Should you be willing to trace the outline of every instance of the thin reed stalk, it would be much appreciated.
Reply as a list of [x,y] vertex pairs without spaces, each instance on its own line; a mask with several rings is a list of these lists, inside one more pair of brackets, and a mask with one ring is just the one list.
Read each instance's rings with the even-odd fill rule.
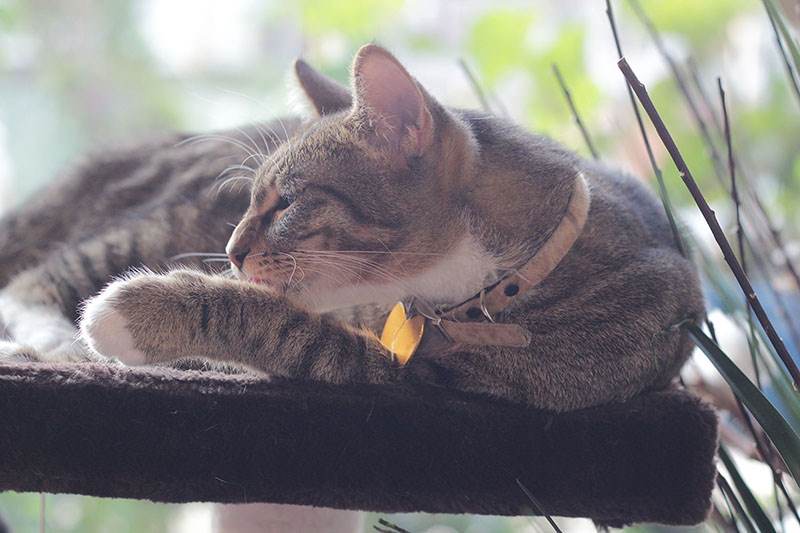
[[645,87],[636,76],[625,59],[621,58],[617,64],[632,88],[680,173],[681,177],[703,216],[723,254],[724,258],[744,293],[750,306],[764,329],[769,339],[791,376],[796,390],[800,390],[800,371],[788,351],[783,341],[773,325],[727,239],[713,211],[700,190],[678,148],[647,92]]
[[569,89],[557,65],[553,62],[552,69],[554,74],[567,103],[573,118],[593,159],[598,160],[599,154],[595,147],[594,143],[577,109]]

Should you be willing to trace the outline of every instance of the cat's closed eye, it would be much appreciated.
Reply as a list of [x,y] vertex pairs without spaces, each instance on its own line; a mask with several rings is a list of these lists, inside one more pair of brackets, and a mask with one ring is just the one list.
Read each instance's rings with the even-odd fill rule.
[[288,208],[293,202],[293,200],[284,195],[280,195],[276,207],[276,211],[282,211]]

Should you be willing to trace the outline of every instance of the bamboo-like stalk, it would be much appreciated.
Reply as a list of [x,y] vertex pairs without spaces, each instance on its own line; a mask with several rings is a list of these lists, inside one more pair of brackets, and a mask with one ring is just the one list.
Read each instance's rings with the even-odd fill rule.
[[741,497],[751,519],[758,527],[759,533],[774,533],[775,530],[771,522],[750,490],[748,486],[738,471],[732,459],[729,455],[725,447],[721,445],[718,451],[718,455],[732,479]]
[[553,62],[552,69],[554,74],[567,103],[574,120],[580,131],[586,145],[594,160],[599,160],[599,155],[589,133],[583,122],[574,102],[570,91],[557,65]]
[[[777,409],[720,348],[716,340],[709,337],[695,324],[688,323],[683,326],[693,341],[706,355],[708,359],[724,378],[735,394],[745,405],[769,436],[791,475],[797,481],[800,477],[800,437]],[[778,374],[785,377],[783,373]]]
[[[750,256],[765,282],[766,286],[777,306],[777,310],[788,331],[796,349],[800,350],[800,326],[792,316],[783,293],[776,288],[771,277],[769,265],[764,261],[763,256],[769,254],[770,249],[759,251],[754,242],[744,233],[743,240],[750,252]],[[710,100],[701,83],[696,63],[690,59],[688,66],[690,77],[702,104],[705,108],[717,133],[724,137],[724,128],[717,118]],[[772,224],[772,220],[765,220],[764,223],[774,242],[781,243],[776,245],[775,249],[782,254],[787,271],[795,278],[793,265],[786,252],[780,233]],[[765,211],[764,207],[757,192],[750,187],[752,201],[756,204],[756,211]],[[733,161],[737,168],[743,168],[738,158],[734,152]],[[747,176],[740,172],[742,178],[747,185]]]
[[[645,27],[655,45],[657,50],[666,63],[697,127],[711,160],[715,175],[726,193],[730,193],[725,177],[724,165],[707,124],[703,118],[677,62],[666,48],[659,32],[642,8],[638,0],[628,0],[636,15]],[[776,248],[781,254],[788,272],[792,276],[800,292],[800,272],[793,262],[778,228],[756,192],[752,187],[748,187],[746,192],[751,197],[765,227],[766,237],[774,242]],[[769,0],[764,0],[766,6]]]
[[[788,506],[796,521],[800,524],[800,515],[783,481],[781,471],[778,470],[775,463],[780,461],[766,435],[762,432],[763,441],[759,436],[750,415],[739,398],[734,394],[742,419],[746,422],[748,429],[752,436],[762,460],[771,470],[776,491],[783,495],[786,501]],[[782,468],[786,466],[781,463]]]
[[778,27],[770,9],[765,6],[768,18],[774,34],[775,42],[782,60],[789,83],[796,97],[797,102],[800,106],[800,85],[796,77],[789,58],[784,47]]
[[[731,511],[732,519],[735,511],[735,516],[738,516],[740,520],[744,525],[749,533],[758,533],[738,498],[725,477],[718,471],[716,480],[719,488],[729,506],[734,507]],[[733,524],[736,531],[739,531],[734,520]]]
[[800,72],[800,47],[795,40],[780,14],[778,7],[774,0],[761,0],[773,20],[780,31],[793,62],[796,69]]
[[380,533],[410,533],[409,531],[397,525],[382,518],[381,517],[378,521],[381,527],[377,525],[373,525],[374,530]]
[[668,51],[658,30],[642,8],[638,0],[628,0],[636,15],[645,27],[659,53],[665,61],[680,92],[682,94],[692,116],[695,120],[700,134],[704,141],[717,176],[722,185],[726,186],[724,178],[725,174],[722,160],[712,141],[712,137],[707,125],[703,119],[699,109],[691,95],[691,92],[676,60]]
[[[728,167],[731,185],[731,197],[734,204],[737,242],[740,262],[744,273],[748,275],[744,241],[744,230],[741,218],[741,204],[739,196],[736,175],[736,166],[733,148],[731,129],[725,93],[722,83],[721,78],[717,78],[718,89],[723,118],[724,134],[727,150]],[[757,385],[762,389],[762,384],[758,361],[756,339],[752,317],[749,307],[745,298],[745,305],[749,334],[748,342],[750,354]],[[769,459],[765,455],[763,460]]]
[[[719,479],[723,475],[717,470],[717,484],[728,511],[728,518],[724,515],[716,504],[712,504],[712,512],[710,519],[718,525],[720,525],[723,532],[740,533],[740,530],[737,524],[736,515],[730,498],[723,488]],[[740,502],[736,502],[739,503],[739,508],[741,508]],[[727,484],[727,480],[723,483]],[[728,485],[728,490],[731,490]]]
[[483,110],[491,114],[492,110],[488,100],[486,94],[474,73],[467,63],[463,58],[459,58],[458,61],[459,66],[463,72],[480,103]]
[[502,118],[511,118],[508,110],[500,98],[483,87],[474,71],[469,65],[464,58],[459,58],[458,63],[460,68],[467,79],[472,89],[479,101],[483,110],[489,113],[498,114],[493,110],[492,102]]
[[[687,249],[677,225],[676,219],[670,198],[664,181],[662,172],[655,158],[636,99],[630,86],[626,83],[625,85],[650,164],[655,176],[658,185],[659,195],[672,231],[675,244],[682,256],[687,257]],[[606,11],[619,59],[623,54],[612,7],[611,0],[606,0]]]
[[793,381],[796,390],[800,390],[800,373],[780,336],[775,329],[748,278],[736,257],[713,211],[700,190],[678,148],[655,107],[644,86],[635,75],[625,58],[620,58],[618,65],[647,114],[680,173],[681,177],[706,221],[730,268],[743,291],[749,304],[765,331],[770,341],[783,362]]
[[[736,181],[736,167],[731,136],[731,129],[725,95],[721,79],[717,79],[723,118],[725,139],[727,148],[729,170],[731,179],[731,193],[736,213],[736,229],[740,260],[744,271],[747,272],[744,242],[744,231],[741,220],[741,208]],[[749,416],[739,398],[736,397],[739,408],[748,428],[752,435],[763,461],[771,470],[776,493],[776,505],[780,508],[779,492],[783,494],[796,520],[800,523],[800,517],[778,471],[773,463],[774,451],[764,435],[766,442],[762,442]],[[757,355],[756,357],[757,342],[751,313],[745,300],[749,333],[749,349],[757,383],[760,389],[762,386]]]
[[752,247],[750,256],[764,279],[765,285],[771,296],[776,303],[776,309],[781,319],[788,328],[789,336],[794,344],[796,350],[800,350],[800,332],[796,319],[792,317],[784,295],[774,285],[773,281],[770,279],[769,270],[763,258],[757,254],[753,252]]
[[530,501],[533,507],[535,512],[541,516],[544,516],[552,528],[557,533],[563,533],[563,532],[549,514],[546,513],[539,502],[534,496],[532,492],[523,484],[519,478],[515,478],[515,481],[519,487]]

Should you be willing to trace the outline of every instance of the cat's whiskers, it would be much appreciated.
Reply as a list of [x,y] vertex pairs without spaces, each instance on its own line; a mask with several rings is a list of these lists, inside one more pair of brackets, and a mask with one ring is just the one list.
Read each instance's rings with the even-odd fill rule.
[[298,266],[296,258],[290,254],[286,253],[280,253],[280,254],[288,257],[292,260],[293,264],[293,268],[291,273],[287,282],[287,286],[290,286],[294,277],[295,274],[298,268]]
[[[422,295],[412,286],[405,280],[394,273],[386,269],[381,265],[365,259],[347,256],[343,256],[313,257],[309,255],[299,255],[300,260],[304,262],[308,261],[312,261],[327,267],[350,273],[363,281],[368,282],[366,278],[361,272],[370,274],[374,277],[391,285],[394,285],[402,290],[406,296],[411,296],[424,302],[428,302],[428,298]],[[342,264],[347,262],[349,266]],[[357,268],[360,270],[353,270]]]
[[373,267],[376,265],[366,265],[362,262],[358,262],[355,258],[346,257],[338,258],[331,256],[326,257],[322,256],[315,256],[308,254],[298,254],[303,261],[312,262],[344,270],[357,276],[364,281],[365,278],[362,274],[352,268],[345,267],[340,261],[349,261],[350,266],[355,266],[362,267],[362,270],[366,271],[365,266]]
[[227,185],[239,181],[246,181],[251,187],[254,181],[254,178],[247,176],[234,176],[227,178],[223,181],[217,186],[217,194]]
[[261,157],[262,161],[268,157],[261,149],[261,148],[258,144],[245,130],[240,127],[235,128],[246,137],[251,142],[255,152]]
[[225,176],[225,174],[234,170],[239,170],[255,174],[255,169],[251,167],[243,164],[247,162],[246,158],[242,163],[230,165],[224,169],[219,173],[215,179],[219,179]]
[[285,141],[288,145],[289,151],[294,151],[294,146],[291,141],[291,136],[290,136],[286,127],[283,121],[280,117],[276,117],[275,121],[276,120],[283,130],[284,134]]
[[229,268],[225,270],[220,272],[219,274],[224,277],[229,278],[236,278],[236,274],[233,270],[232,268]]
[[[357,275],[353,271],[347,272],[342,269],[336,269],[334,265],[311,261],[305,261],[301,260],[297,262],[303,266],[301,267],[310,272],[326,275],[327,278],[332,280],[336,285],[341,285],[353,282],[344,274]],[[327,267],[333,270],[326,270],[318,267]],[[338,276],[334,275],[338,273]]]
[[178,147],[187,144],[193,144],[208,141],[214,141],[227,143],[237,147],[243,151],[248,155],[253,155],[258,156],[259,154],[254,154],[248,145],[233,137],[219,134],[201,134],[190,137],[179,142],[174,146]]
[[[377,236],[375,236],[375,240],[381,244],[388,254],[388,255],[392,256],[395,255],[386,243],[381,239]],[[399,264],[397,266],[401,269],[403,274],[407,275],[407,270],[403,267],[402,263],[398,263]]]
[[[358,250],[305,250],[301,249],[297,252],[304,252],[318,254],[331,254],[335,255],[342,254],[350,254],[357,255],[361,254],[378,255],[397,255],[420,256],[446,257],[450,254],[445,253],[425,252],[388,251]],[[515,268],[504,267],[498,266],[496,270],[507,273],[513,273],[518,275],[524,280],[529,282],[519,271],[519,267]]]
[[[281,266],[279,260],[274,260],[272,261],[259,261],[258,268],[250,274],[253,277],[258,277],[267,272],[274,274],[281,274]],[[319,270],[306,265],[302,267],[303,273],[303,280],[306,276],[305,271],[313,272],[327,278],[335,284],[341,284],[345,282],[344,278],[335,276],[329,271]],[[300,283],[296,279],[295,284]]]
[[299,249],[295,251],[324,254],[363,254],[386,255],[407,255],[430,256],[436,256],[441,257],[449,255],[445,253],[427,252],[416,252],[368,250],[321,250]]
[[[408,284],[406,280],[378,263],[356,256],[361,252],[355,251],[338,252],[336,251],[325,251],[323,252],[307,252],[322,257],[335,258],[341,261],[347,261],[358,264],[371,273],[377,274],[384,280],[398,285],[410,295],[422,300],[427,299],[418,294],[415,288]],[[446,254],[429,254],[408,252],[407,255],[420,255],[443,256]],[[374,252],[380,254],[395,254],[389,250],[388,252]],[[352,255],[343,255],[345,254],[354,254]]]
[[280,135],[272,128],[263,123],[260,125],[256,124],[257,129],[263,137],[263,134],[266,133],[269,137],[273,145],[273,151],[284,142],[288,139],[281,139]]
[[227,254],[223,253],[201,252],[190,252],[178,254],[169,258],[170,261],[176,261],[187,258],[195,258],[199,257],[206,258],[228,258]]
[[[266,122],[256,123],[258,122],[251,123],[261,135],[263,141],[264,140],[263,133],[268,133],[273,144],[273,149],[277,148],[281,143],[289,141],[289,135],[287,130],[279,116],[275,120],[280,124],[284,131],[285,136],[282,140],[280,136],[273,128],[268,127]],[[224,91],[249,101],[256,104],[256,106],[268,112],[272,111],[265,103],[244,93],[228,89],[224,89]],[[265,140],[265,145],[267,144]]]
[[361,281],[366,281],[365,276],[356,270],[335,262],[308,258],[306,258],[306,261],[309,262],[328,267],[328,268],[337,269],[343,273],[348,274],[352,277],[354,277]]
[[327,260],[335,259],[348,262],[367,267],[371,270],[376,272],[381,273],[390,278],[390,281],[400,283],[404,283],[403,278],[392,272],[382,265],[370,260],[352,255],[338,255],[337,253],[319,254],[315,252],[304,252],[308,256],[329,259]]
[[274,150],[277,146],[274,140],[268,141],[265,136],[263,130],[258,123],[253,123],[253,126],[258,134],[266,149],[270,151]]

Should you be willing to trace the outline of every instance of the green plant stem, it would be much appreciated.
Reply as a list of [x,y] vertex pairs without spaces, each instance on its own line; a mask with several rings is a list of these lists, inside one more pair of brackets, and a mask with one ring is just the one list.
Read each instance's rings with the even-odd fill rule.
[[490,114],[492,110],[487,98],[486,94],[473,71],[472,70],[463,58],[459,58],[458,61],[459,66],[465,75],[481,105],[482,109]]
[[729,455],[725,446],[720,445],[718,452],[719,456],[730,476],[737,490],[750,517],[761,533],[775,533],[775,530],[770,520],[750,490],[750,488],[741,476],[732,459]]
[[770,9],[765,6],[769,21],[772,28],[777,48],[781,57],[790,86],[793,90],[797,102],[800,106],[800,84],[799,84],[792,66],[781,39],[780,31]]
[[765,331],[770,341],[792,377],[796,391],[800,389],[800,372],[769,318],[747,276],[744,272],[716,218],[715,212],[711,209],[693,177],[675,142],[657,111],[644,86],[638,79],[625,59],[623,58],[618,61],[618,66],[625,76],[654,126],[665,147],[670,154],[684,182],[706,221],[726,261],[743,291],[749,304]]
[[552,67],[553,72],[567,103],[574,120],[580,131],[584,141],[593,159],[598,160],[599,156],[589,133],[583,122],[574,102],[570,91],[557,65],[553,62]]
[[[720,489],[728,505],[733,507],[731,514],[734,519],[734,514],[750,533],[758,533],[755,527],[743,507],[741,502],[725,477],[718,471],[717,474],[717,484]],[[734,528],[735,526],[735,519],[734,521]]]
[[740,398],[747,408],[753,415],[770,438],[796,482],[800,478],[800,438],[773,405],[765,398],[763,394],[744,374],[710,337],[705,334],[696,324],[688,323],[683,326],[696,344],[708,357],[732,389],[735,395]]
[[[668,51],[657,29],[642,8],[638,0],[629,0],[629,4],[648,32],[655,45],[657,50],[665,61],[697,127],[701,137],[708,151],[714,170],[714,174],[726,193],[730,193],[725,178],[724,166],[709,129],[694,99],[683,75],[676,61]],[[787,251],[780,232],[753,187],[747,187],[747,193],[752,199],[765,230],[767,239],[772,240],[784,259],[784,264],[794,280],[798,290],[800,291],[800,275]],[[754,226],[757,219],[753,218]],[[795,65],[800,66],[800,62]]]
[[[661,170],[656,161],[644,124],[642,117],[633,92],[629,84],[625,83],[626,89],[646,151],[650,164],[658,184],[659,195],[671,228],[675,244],[682,256],[687,257],[687,249],[680,232],[678,226],[672,205],[663,177]],[[610,24],[615,45],[619,58],[623,57],[623,54],[613,11],[612,5],[610,0],[606,0],[606,13]]]
[[[727,148],[728,167],[731,184],[731,195],[735,210],[736,233],[739,257],[743,272],[747,274],[747,266],[744,242],[744,230],[741,218],[741,203],[739,197],[736,176],[736,168],[729,117],[725,93],[722,83],[721,78],[717,78],[717,82],[724,124],[724,135]],[[761,389],[762,384],[758,360],[756,353],[757,347],[752,315],[745,297],[745,310],[747,318],[749,332],[748,345],[756,382]],[[768,457],[764,457],[765,462]]]
[[800,48],[785,23],[776,5],[774,0],[762,0],[763,3],[768,13],[777,26],[790,53],[796,71],[800,74]]

